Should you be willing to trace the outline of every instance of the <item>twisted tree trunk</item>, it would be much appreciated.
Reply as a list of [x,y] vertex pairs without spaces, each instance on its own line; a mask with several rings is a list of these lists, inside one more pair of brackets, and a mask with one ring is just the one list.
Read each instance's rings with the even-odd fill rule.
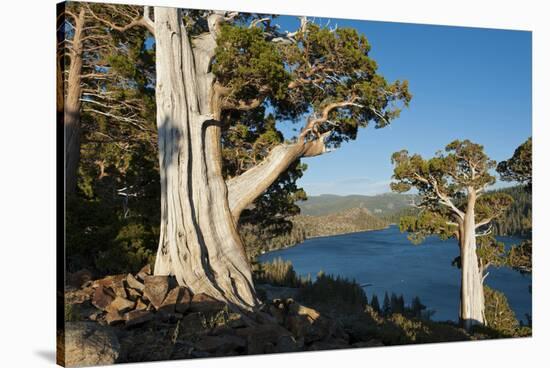
[[461,279],[461,297],[460,320],[465,329],[470,330],[474,325],[485,324],[485,306],[483,286],[483,277],[476,251],[475,220],[475,215],[474,210],[476,199],[475,189],[469,190],[467,208],[464,217],[460,239],[461,259],[461,266],[462,270]]
[[245,252],[230,211],[227,196],[227,188],[221,172],[221,140],[219,123],[213,117],[219,115],[212,100],[213,77],[209,70],[211,60],[214,55],[217,24],[221,21],[221,15],[213,14],[209,17],[210,33],[202,35],[191,44],[178,9],[157,7],[155,11],[154,29],[156,41],[156,91],[160,170],[161,174],[161,233],[154,272],[158,275],[174,275],[180,285],[188,286],[194,293],[204,293],[243,309],[251,309],[258,304],[253,284],[251,271]]
[[215,56],[216,40],[220,24],[225,21],[224,13],[213,13],[208,16],[209,31],[193,38],[192,43],[184,26],[180,10],[169,8],[154,8],[154,33],[156,41],[156,93],[161,181],[161,232],[154,273],[160,275],[175,275],[179,284],[189,287],[195,293],[204,293],[244,309],[253,309],[258,303],[252,281],[252,274],[242,242],[236,228],[240,213],[258,197],[294,162],[301,157],[320,155],[326,151],[325,142],[326,134],[307,141],[303,133],[295,144],[284,144],[274,147],[262,163],[225,183],[222,172],[222,157],[220,117],[224,106],[223,97],[217,89],[214,76],[210,70],[212,60]]

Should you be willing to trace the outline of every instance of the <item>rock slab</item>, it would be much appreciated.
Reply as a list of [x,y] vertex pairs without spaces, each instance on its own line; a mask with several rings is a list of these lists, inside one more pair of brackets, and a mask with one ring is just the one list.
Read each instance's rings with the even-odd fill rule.
[[117,337],[112,329],[105,327],[93,322],[67,322],[65,326],[65,364],[68,366],[81,366],[102,365],[115,364],[120,354],[120,345]]

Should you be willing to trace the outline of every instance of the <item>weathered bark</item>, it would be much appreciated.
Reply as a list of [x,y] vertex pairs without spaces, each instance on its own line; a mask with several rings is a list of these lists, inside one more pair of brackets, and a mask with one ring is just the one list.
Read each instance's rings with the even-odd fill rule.
[[485,306],[483,286],[483,272],[480,266],[476,250],[475,223],[474,209],[476,200],[476,195],[475,190],[471,189],[468,195],[468,202],[462,225],[462,230],[459,238],[460,242],[461,256],[461,297],[460,320],[464,327],[469,330],[475,325],[485,324]]
[[302,157],[310,157],[320,155],[326,151],[324,135],[314,140],[305,142],[302,138],[295,144],[282,144],[274,147],[267,156],[261,163],[245,172],[239,176],[231,179],[227,182],[228,188],[228,195],[229,207],[236,223],[242,211],[264,192],[288,167],[298,159]]
[[74,20],[74,33],[70,55],[70,60],[64,106],[65,172],[65,190],[67,194],[73,193],[76,189],[77,177],[77,173],[80,157],[80,137],[81,133],[80,120],[81,96],[81,75],[83,62],[82,57],[82,47],[83,30],[85,22],[85,12],[83,8]]
[[212,110],[212,96],[213,76],[208,70],[214,53],[216,28],[221,16],[213,13],[209,18],[211,33],[201,36],[192,47],[183,23],[180,9],[157,7],[155,11],[154,29],[156,42],[156,91],[160,170],[161,174],[161,232],[154,272],[158,275],[174,275],[180,285],[188,286],[194,293],[205,293],[240,308],[253,309],[257,304],[250,267],[228,205],[227,190],[221,171],[221,144],[219,123],[212,118],[220,114]]

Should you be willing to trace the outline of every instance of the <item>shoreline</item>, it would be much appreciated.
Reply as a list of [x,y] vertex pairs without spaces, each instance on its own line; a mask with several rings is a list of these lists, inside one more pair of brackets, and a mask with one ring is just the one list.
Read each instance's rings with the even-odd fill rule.
[[361,230],[344,233],[333,234],[329,235],[320,235],[307,237],[301,242],[275,249],[264,252],[259,253],[256,257],[257,258],[266,254],[282,250],[284,250],[304,244],[307,240],[339,236],[342,235],[356,234],[359,233],[376,231],[385,230],[389,228],[393,225],[397,225],[392,223],[393,224],[389,224],[385,227],[376,229]]

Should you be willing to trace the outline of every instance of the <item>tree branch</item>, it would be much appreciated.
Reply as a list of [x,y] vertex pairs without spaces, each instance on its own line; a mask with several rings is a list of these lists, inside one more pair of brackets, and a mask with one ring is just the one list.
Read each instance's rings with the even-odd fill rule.
[[299,139],[303,141],[310,132],[314,132],[319,138],[320,135],[317,130],[318,125],[328,121],[329,116],[330,112],[336,109],[349,106],[355,106],[364,107],[356,103],[355,102],[357,97],[353,97],[349,100],[330,104],[325,107],[322,112],[320,117],[316,118],[310,118],[308,122],[301,132],[300,131]]
[[436,194],[440,199],[439,203],[444,205],[448,207],[458,216],[463,220],[465,215],[463,211],[459,210],[452,202],[449,197],[440,192],[437,182],[434,178],[432,178],[431,183],[434,189]]
[[263,161],[236,177],[227,180],[228,197],[229,207],[235,221],[239,219],[241,212],[257,198],[268,189],[271,184],[293,163],[301,157],[313,157],[328,152],[326,148],[325,141],[330,132],[326,132],[316,139],[305,142],[299,142],[292,144],[281,144],[274,147],[264,159]]
[[492,226],[493,225],[489,226],[489,228],[484,231],[480,233],[476,233],[475,236],[477,237],[481,237],[489,235],[492,233]]
[[[99,21],[111,28],[119,32],[124,32],[134,27],[145,27],[150,33],[154,35],[154,24],[150,18],[149,14],[144,14],[144,16],[140,16],[133,18],[130,22],[125,25],[121,26],[102,18],[95,14],[89,5],[86,5],[87,9],[94,18]],[[149,7],[145,6],[144,9],[144,13],[148,13]]]
[[475,229],[476,229],[483,226],[488,224],[494,219],[499,216],[494,216],[484,219],[475,225]]

